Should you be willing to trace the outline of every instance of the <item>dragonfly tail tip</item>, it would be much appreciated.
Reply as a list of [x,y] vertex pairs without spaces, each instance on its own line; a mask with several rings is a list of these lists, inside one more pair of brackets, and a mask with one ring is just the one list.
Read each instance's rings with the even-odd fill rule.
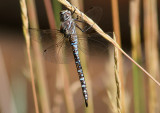
[[85,100],[85,104],[87,108],[88,106],[88,100]]

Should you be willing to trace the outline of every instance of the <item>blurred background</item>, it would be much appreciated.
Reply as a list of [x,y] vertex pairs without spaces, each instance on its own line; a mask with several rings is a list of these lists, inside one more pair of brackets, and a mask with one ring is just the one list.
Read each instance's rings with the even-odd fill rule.
[[[160,87],[147,76],[129,60],[123,55],[119,53],[119,56],[114,59],[114,46],[108,43],[107,56],[98,56],[98,58],[93,57],[90,55],[82,55],[82,65],[84,70],[84,74],[86,78],[89,97],[89,106],[87,109],[85,106],[75,65],[73,60],[68,64],[56,64],[44,59],[41,54],[39,45],[32,41],[32,46],[31,53],[33,74],[35,78],[35,86],[37,98],[37,104],[39,111],[35,109],[35,97],[33,96],[31,72],[31,68],[28,59],[27,44],[23,34],[21,14],[20,0],[12,0],[8,1],[4,0],[0,0],[0,113],[81,113],[127,113],[160,113],[160,99],[158,95],[160,94]],[[103,0],[99,1],[95,0],[70,0],[71,4],[75,6],[84,12],[85,12],[94,6],[102,8],[103,14],[98,25],[106,32],[115,32],[117,41],[124,51],[132,57],[137,62],[147,70],[156,80],[160,81],[159,72],[159,56],[160,42],[159,38],[160,22],[160,0]],[[31,28],[52,29],[59,28],[60,24],[59,19],[59,14],[60,10],[67,9],[56,0],[38,0],[34,1],[30,0],[26,0],[29,21],[29,25]],[[119,66],[118,81],[116,77],[117,70],[115,68],[115,61],[118,61]]]

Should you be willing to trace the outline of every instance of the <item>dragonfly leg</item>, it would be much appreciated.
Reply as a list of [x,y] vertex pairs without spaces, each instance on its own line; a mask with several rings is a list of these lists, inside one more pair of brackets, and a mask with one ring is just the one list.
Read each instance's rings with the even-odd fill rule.
[[93,25],[89,27],[87,26],[84,27],[84,29],[80,28],[76,23],[76,27],[83,32],[85,32],[89,30]]
[[79,17],[78,15],[76,19],[73,20],[79,22],[84,23],[86,21],[80,20],[79,21]]
[[75,13],[76,9],[74,6],[74,10],[75,11],[71,12],[71,16],[72,15]]

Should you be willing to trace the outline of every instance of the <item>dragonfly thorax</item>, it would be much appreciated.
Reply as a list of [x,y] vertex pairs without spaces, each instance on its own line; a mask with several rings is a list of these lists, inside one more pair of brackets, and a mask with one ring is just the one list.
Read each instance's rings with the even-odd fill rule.
[[72,17],[72,16],[70,11],[68,10],[64,10],[60,12],[60,21],[62,22],[66,21],[73,18]]

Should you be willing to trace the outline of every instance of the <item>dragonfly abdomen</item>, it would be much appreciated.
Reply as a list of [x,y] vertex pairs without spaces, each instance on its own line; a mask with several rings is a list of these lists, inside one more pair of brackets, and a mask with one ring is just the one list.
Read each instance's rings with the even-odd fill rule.
[[86,84],[83,72],[80,60],[78,49],[77,37],[75,38],[72,37],[72,40],[70,40],[70,43],[72,47],[74,57],[76,66],[77,67],[77,71],[79,76],[79,78],[81,85],[83,94],[85,101],[86,107],[88,107],[88,95],[87,91]]

